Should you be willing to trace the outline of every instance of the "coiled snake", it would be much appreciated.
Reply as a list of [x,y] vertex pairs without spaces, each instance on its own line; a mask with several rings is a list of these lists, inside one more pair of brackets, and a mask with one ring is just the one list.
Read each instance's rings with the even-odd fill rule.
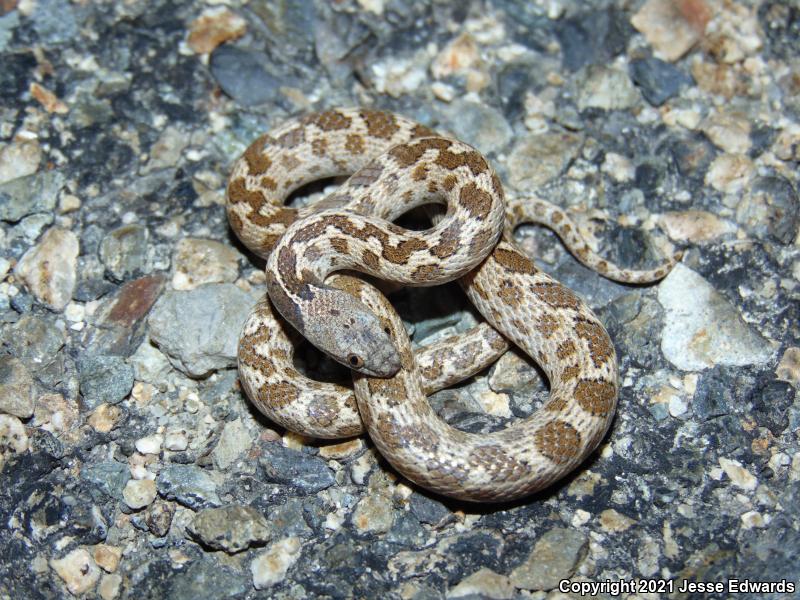
[[[623,270],[590,251],[565,212],[535,197],[504,204],[502,184],[486,160],[473,148],[392,113],[360,109],[335,109],[291,120],[253,142],[233,167],[227,190],[227,213],[233,230],[254,253],[267,258],[267,286],[272,305],[266,298],[252,310],[240,337],[239,364],[241,380],[251,400],[267,416],[290,429],[316,437],[346,437],[367,430],[378,449],[397,470],[416,483],[441,494],[474,501],[507,501],[538,491],[575,468],[601,442],[614,414],[618,390],[616,354],[605,328],[580,298],[537,268],[515,245],[509,232],[521,221],[537,222],[555,230],[578,260],[609,278],[636,283],[654,281],[666,275],[678,256],[648,271]],[[478,372],[506,350],[511,341],[540,365],[550,381],[550,399],[529,417],[491,434],[469,434],[445,424],[432,410],[425,395]],[[446,340],[414,356],[403,323],[382,295],[360,279],[331,273],[350,269],[409,285],[433,285],[457,279],[487,322],[457,339]],[[327,354],[354,370],[355,396],[346,388],[306,378],[293,366],[293,329],[276,317],[275,308],[294,328]],[[351,175],[339,189],[311,207],[296,210],[283,205],[292,191],[312,181],[339,175]],[[424,204],[444,204],[446,211],[435,214],[433,228],[421,232],[402,229],[390,222],[412,208]]]

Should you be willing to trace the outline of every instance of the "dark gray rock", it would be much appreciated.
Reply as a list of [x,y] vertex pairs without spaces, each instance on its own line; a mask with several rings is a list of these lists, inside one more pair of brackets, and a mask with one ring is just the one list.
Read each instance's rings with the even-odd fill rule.
[[624,13],[614,8],[585,12],[559,22],[556,28],[556,35],[562,48],[564,69],[575,71],[590,64],[605,64],[625,50],[628,40],[633,32]]
[[204,509],[198,512],[186,529],[191,536],[210,548],[217,550],[223,550],[230,554],[242,551],[253,545],[266,543],[270,538],[270,525],[261,513],[251,507],[236,505],[224,506],[226,507]]
[[410,511],[416,517],[418,521],[438,527],[454,519],[452,511],[439,501],[422,494],[416,492],[411,496],[410,503]]
[[207,507],[216,507],[222,504],[216,492],[216,485],[208,473],[199,467],[192,465],[173,464],[164,468],[159,474],[157,478],[158,491],[160,495],[169,500],[174,500],[185,506],[194,510]]
[[629,64],[629,71],[632,81],[638,86],[646,100],[653,106],[660,106],[669,99],[679,94],[682,87],[689,86],[693,83],[691,77],[676,66],[654,57],[633,60]]
[[286,447],[276,443],[270,443],[262,446],[262,454],[259,461],[269,481],[290,485],[307,494],[314,493],[327,488],[334,484],[335,480],[332,472],[323,460]]
[[112,498],[121,501],[123,500],[123,490],[127,482],[130,478],[130,472],[127,465],[113,461],[107,461],[86,465],[81,471],[81,475],[82,479],[93,485]]
[[265,54],[253,51],[244,50],[233,46],[223,45],[218,48],[211,54],[210,63],[211,72],[223,91],[243,106],[254,106],[278,99],[280,86],[284,84],[280,79],[269,73],[265,67],[271,61]]
[[246,578],[228,568],[220,566],[218,562],[206,559],[195,560],[185,571],[176,572],[172,579],[172,583],[169,589],[168,597],[174,600],[217,600],[221,598],[235,599],[243,595],[248,589],[250,585]]
[[56,204],[58,192],[64,184],[64,175],[59,171],[53,170],[22,177],[0,185],[0,220],[15,223],[32,214],[52,211]]
[[29,370],[35,371],[51,363],[59,350],[64,344],[65,338],[64,333],[49,321],[35,315],[24,315],[14,324],[6,328],[0,339],[7,350],[22,361]]
[[[777,175],[761,176],[753,182],[751,194],[762,199],[763,204],[768,212],[766,222],[767,232],[781,243],[788,246],[794,242],[800,227],[800,201],[797,193],[791,182],[784,177]],[[762,222],[758,228],[763,225],[763,219],[758,219]]]
[[123,358],[116,356],[104,356],[91,356],[81,359],[78,364],[80,375],[80,390],[85,405],[92,409],[103,403],[115,404],[127,397],[133,387],[134,377],[133,369]]

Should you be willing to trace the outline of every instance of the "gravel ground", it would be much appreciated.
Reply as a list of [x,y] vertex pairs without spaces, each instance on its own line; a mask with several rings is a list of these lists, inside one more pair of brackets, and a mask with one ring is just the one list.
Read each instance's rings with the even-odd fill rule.
[[[645,582],[644,592],[623,588],[621,597],[703,598],[702,592],[680,591],[684,581],[722,583],[710,597],[800,598],[790,586],[735,594],[729,579],[800,584],[800,403],[800,292],[800,7],[795,0],[470,1],[352,0],[153,2],[2,0],[0,4],[0,586],[0,598],[204,599],[231,598],[578,598],[560,583]],[[476,506],[433,497],[398,477],[365,439],[322,443],[285,432],[258,414],[239,390],[234,360],[239,326],[264,289],[263,264],[235,240],[225,219],[224,186],[231,163],[256,136],[293,114],[353,104],[394,110],[474,144],[490,158],[511,194],[535,193],[567,208],[600,253],[625,266],[644,267],[673,249],[685,249],[684,261],[660,284],[636,287],[613,284],[580,266],[548,231],[521,227],[517,237],[541,266],[584,296],[603,319],[619,351],[622,387],[617,417],[602,447],[569,478],[526,501],[504,506]],[[430,399],[444,419],[471,432],[488,430],[530,413],[546,395],[546,384],[528,361],[511,351],[486,373]],[[398,293],[396,302],[419,344],[468,327],[477,319],[456,287]],[[307,370],[334,378],[342,373],[307,349]],[[608,586],[591,590],[594,598],[620,597]]]

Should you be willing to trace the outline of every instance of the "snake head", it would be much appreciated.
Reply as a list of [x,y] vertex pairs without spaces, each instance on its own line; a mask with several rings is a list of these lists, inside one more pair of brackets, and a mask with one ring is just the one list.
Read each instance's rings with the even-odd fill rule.
[[388,330],[375,314],[359,301],[349,294],[340,290],[326,287],[314,289],[313,309],[303,319],[303,333],[308,340],[335,360],[353,370],[368,376],[377,377],[390,377],[396,374],[401,366],[400,357]]

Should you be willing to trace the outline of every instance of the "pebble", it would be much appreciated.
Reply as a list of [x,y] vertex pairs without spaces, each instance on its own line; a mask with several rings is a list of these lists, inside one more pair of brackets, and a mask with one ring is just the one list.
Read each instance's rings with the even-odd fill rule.
[[157,500],[147,508],[145,515],[145,522],[150,532],[155,536],[161,538],[165,537],[169,532],[176,509],[174,503]]
[[639,59],[634,59],[629,64],[629,73],[632,80],[640,90],[645,100],[653,106],[659,107],[668,100],[678,95],[682,88],[692,85],[691,77],[678,68],[669,63],[653,57]]
[[192,377],[203,377],[216,370],[236,366],[239,333],[251,307],[256,303],[258,294],[248,294],[233,284],[223,283],[206,285],[187,291],[168,291],[161,296],[152,310],[148,320],[151,339],[169,359],[174,367]]
[[766,363],[772,355],[771,345],[748,326],[734,307],[702,277],[682,264],[678,264],[658,287],[658,300],[666,311],[661,346],[664,356],[678,369],[689,371],[702,370],[716,365],[739,366]]
[[129,224],[110,231],[102,240],[99,251],[100,258],[107,271],[113,279],[120,282],[144,271],[149,233],[144,226],[136,224]]
[[187,507],[194,510],[202,508],[220,506],[222,503],[217,494],[215,482],[208,473],[199,467],[192,465],[171,464],[162,470],[157,477],[157,482],[159,493],[169,500],[174,500]]
[[578,155],[582,144],[581,136],[566,132],[534,134],[525,136],[513,146],[508,159],[509,179],[512,186],[520,190],[530,191],[547,183],[561,175]]
[[245,452],[251,448],[253,441],[247,428],[241,418],[226,422],[217,444],[212,452],[213,459],[217,467],[221,470],[225,471]]
[[335,483],[335,479],[331,471],[323,460],[283,446],[277,443],[267,443],[262,446],[262,452],[259,461],[269,481],[292,486],[307,494],[315,493],[327,488]]
[[515,598],[515,589],[507,577],[497,573],[487,568],[483,567],[462,580],[445,594],[447,598],[474,598],[503,600]]
[[93,557],[98,566],[106,572],[109,573],[114,573],[118,568],[122,555],[122,548],[105,544],[97,544],[93,549]]
[[199,54],[209,53],[223,43],[240,38],[246,33],[247,23],[243,18],[223,6],[216,6],[205,9],[202,14],[189,25],[188,45],[193,51]]
[[138,510],[148,506],[154,501],[157,493],[156,482],[151,479],[132,479],[127,482],[123,491],[123,498],[128,507],[134,510]]
[[190,141],[188,135],[178,127],[168,126],[161,134],[159,138],[152,146],[150,150],[150,157],[147,163],[141,171],[145,174],[162,169],[173,167],[177,165],[185,148],[187,147]]
[[532,590],[549,590],[557,587],[561,580],[569,578],[586,555],[588,541],[584,534],[574,529],[555,528],[548,531],[538,539],[533,549],[526,559],[512,571],[509,577],[512,584],[518,588]]
[[83,594],[94,588],[100,577],[100,570],[87,549],[78,548],[59,559],[51,559],[50,566],[65,583],[70,593],[76,596]]
[[21,454],[27,450],[29,446],[29,440],[25,428],[17,417],[10,415],[0,414],[0,470],[2,470],[3,465],[15,455]]
[[123,495],[123,491],[127,483],[130,479],[130,475],[128,466],[115,461],[106,461],[85,465],[81,471],[81,478],[87,482],[95,486],[108,496],[116,500],[124,500]]
[[370,489],[367,495],[359,501],[352,515],[352,522],[358,532],[374,534],[382,534],[388,532],[392,525],[394,517],[394,513],[390,494],[385,489],[375,490]]
[[496,392],[513,392],[537,382],[541,379],[535,368],[526,356],[515,348],[502,355],[492,368],[488,380],[489,388]]
[[688,210],[686,211],[673,211],[664,213],[658,218],[659,224],[672,240],[697,244],[702,244],[711,242],[736,231],[736,226],[728,221],[720,218],[712,213],[699,210]]
[[0,184],[33,174],[37,172],[42,156],[42,152],[38,140],[32,139],[30,140],[19,140],[0,147]]
[[266,70],[264,65],[270,64],[270,60],[266,55],[228,45],[221,45],[210,56],[210,64],[211,72],[223,91],[243,106],[255,106],[275,99],[280,94],[279,89],[284,83]]
[[113,600],[118,597],[122,586],[122,577],[118,574],[104,574],[101,578],[97,591],[102,600]]
[[137,439],[135,445],[136,450],[141,454],[146,454],[157,455],[160,453],[164,440],[164,436],[160,434],[155,434],[149,436]]
[[79,405],[72,399],[66,399],[61,393],[44,393],[36,399],[33,420],[28,424],[41,430],[57,434],[71,431],[79,423]]
[[604,66],[593,65],[587,68],[583,81],[579,82],[578,103],[578,108],[582,111],[588,108],[597,108],[607,110],[618,110],[630,108],[636,105],[640,98],[640,94],[626,73],[617,69]]
[[781,380],[790,383],[796,389],[800,389],[800,348],[796,347],[789,347],[784,352],[775,370],[776,376]]
[[79,360],[78,365],[80,373],[80,390],[85,407],[93,409],[103,403],[116,404],[125,399],[132,390],[134,381],[133,369],[122,357],[110,355],[101,355],[99,356],[89,356]]
[[432,75],[437,79],[442,79],[452,75],[466,73],[481,62],[480,48],[474,37],[469,33],[462,33],[446,45],[433,60],[430,67]]
[[409,506],[410,510],[419,521],[433,526],[438,527],[455,518],[452,511],[439,501],[435,499],[419,493],[414,493],[411,497]]
[[634,179],[636,173],[636,169],[628,158],[622,155],[612,152],[607,152],[602,167],[602,171],[611,177],[615,181],[619,183],[623,183]]
[[253,585],[257,590],[266,589],[284,580],[288,571],[297,561],[300,557],[301,548],[301,540],[296,537],[286,537],[271,544],[269,548],[257,556],[252,562],[250,568],[253,579]]
[[730,154],[746,154],[750,149],[752,143],[751,138],[751,124],[744,115],[728,112],[716,112],[701,122],[700,128],[714,145],[723,151]]
[[619,533],[627,530],[631,527],[636,524],[636,521],[624,515],[613,509],[606,509],[601,512],[598,519],[601,526],[604,530],[610,533]]
[[64,176],[60,171],[54,170],[18,178],[6,183],[0,184],[0,220],[16,223],[31,215],[38,213],[51,213],[54,209],[59,191],[64,184]]
[[736,207],[736,221],[744,225],[758,238],[763,239],[770,236],[787,246],[794,242],[800,230],[800,200],[792,184],[785,177],[776,175],[766,175],[756,178],[742,196]]
[[[601,8],[576,14],[556,23],[555,33],[561,47],[563,58],[563,67],[570,71],[576,71],[585,66],[593,64],[608,64],[616,56],[625,51],[630,35],[630,28],[627,23],[627,15],[622,11],[613,7]],[[550,14],[560,15],[564,7],[558,2],[548,2]]]
[[0,360],[0,413],[10,414],[22,419],[29,419],[33,414],[37,391],[35,381],[23,362],[9,355],[1,355]]
[[670,62],[675,62],[690,50],[699,40],[698,25],[702,31],[710,17],[710,10],[705,5],[704,0],[699,0],[691,3],[694,23],[690,23],[679,11],[678,5],[670,0],[647,0],[631,19],[631,24],[642,34],[658,56]]
[[456,100],[447,106],[443,111],[447,119],[448,126],[455,134],[456,138],[474,146],[485,154],[497,152],[504,148],[511,140],[513,133],[511,127],[500,112],[487,106],[466,100]]
[[323,445],[320,449],[320,456],[325,459],[344,460],[352,457],[360,453],[365,448],[364,443],[361,438],[356,438],[346,441]]
[[122,417],[122,410],[117,406],[105,403],[97,406],[89,417],[87,421],[94,430],[101,433],[108,433],[116,427]]
[[241,598],[247,590],[246,583],[239,571],[235,571],[221,565],[218,561],[203,557],[191,560],[187,557],[182,559],[190,563],[178,577],[173,577],[168,591],[157,597],[171,600],[209,600]]
[[207,283],[233,283],[238,278],[238,261],[241,255],[229,245],[212,240],[193,238],[184,238],[178,243],[173,262],[175,269],[172,281],[172,287],[177,290],[190,290]]
[[14,271],[39,301],[55,311],[62,311],[70,301],[75,290],[77,279],[77,261],[79,250],[79,244],[77,236],[71,230],[54,227],[47,231],[36,246],[29,249],[20,260]]
[[721,154],[712,161],[705,178],[705,183],[718,191],[730,194],[737,194],[743,190],[750,180],[755,171],[754,163],[746,155],[732,154]]
[[259,511],[249,506],[231,505],[226,507],[204,509],[197,513],[186,529],[191,536],[214,550],[222,550],[227,553],[232,554],[243,551],[253,545],[261,544],[270,541],[271,531],[269,524]]
[[2,343],[10,352],[24,363],[28,369],[35,373],[41,368],[50,364],[55,358],[57,353],[64,344],[64,333],[51,322],[35,315],[24,315],[15,324],[5,327],[2,336]]
[[183,452],[188,446],[189,440],[186,432],[182,430],[180,431],[171,431],[166,434],[164,443],[164,447],[168,450],[176,452]]
[[728,459],[724,457],[719,457],[719,464],[730,479],[733,484],[746,491],[751,491],[755,490],[758,484],[758,479],[745,469],[739,461]]

